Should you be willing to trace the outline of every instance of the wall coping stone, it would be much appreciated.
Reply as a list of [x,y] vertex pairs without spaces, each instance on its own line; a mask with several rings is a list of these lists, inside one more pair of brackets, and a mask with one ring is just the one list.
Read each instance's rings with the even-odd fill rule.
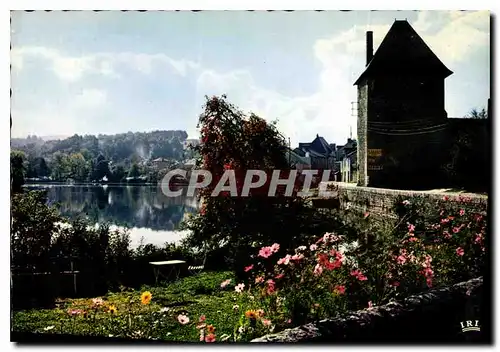
[[483,277],[474,279],[447,287],[436,289],[413,295],[399,301],[392,301],[384,305],[347,313],[336,318],[323,320],[257,338],[251,341],[255,343],[351,342],[405,342],[412,341],[416,343],[421,343],[428,339],[451,342],[463,338],[458,319],[456,319],[457,310],[465,312],[465,306],[472,296],[479,296],[482,288]]

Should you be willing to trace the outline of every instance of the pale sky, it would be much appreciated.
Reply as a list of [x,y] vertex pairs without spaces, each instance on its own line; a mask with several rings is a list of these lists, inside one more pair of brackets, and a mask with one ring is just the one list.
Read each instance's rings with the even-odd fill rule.
[[206,95],[227,94],[229,101],[246,111],[251,111],[269,120],[279,119],[279,130],[291,139],[293,148],[299,142],[311,142],[318,133],[331,143],[344,144],[351,128],[356,138],[356,118],[352,116],[351,105],[357,99],[356,88],[353,84],[365,67],[365,31],[373,30],[376,49],[395,19],[406,19],[449,69],[455,73],[446,79],[446,108],[449,117],[462,117],[472,108],[485,107],[490,96],[490,35],[489,12],[410,11],[367,11],[223,12],[219,11],[187,12],[17,12],[12,14],[12,62],[12,137],[84,134],[110,134],[127,132],[182,129],[187,131],[190,138],[197,138],[196,124]]

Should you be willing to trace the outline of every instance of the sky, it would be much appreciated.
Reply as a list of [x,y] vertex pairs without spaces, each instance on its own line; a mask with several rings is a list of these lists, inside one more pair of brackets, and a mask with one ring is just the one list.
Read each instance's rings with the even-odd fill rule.
[[69,136],[75,134],[108,134],[162,130],[186,130],[190,138],[198,138],[197,122],[206,96],[226,94],[229,101],[245,112],[253,112],[269,121],[278,120],[278,129],[291,140],[292,148],[300,142],[311,142],[318,134],[331,143],[344,144],[349,136],[356,138],[356,110],[351,109],[358,95],[354,83],[365,67],[365,34],[368,29],[374,32],[375,51],[395,19],[406,19],[448,68],[455,73],[446,79],[446,109],[449,117],[462,117],[472,109],[486,107],[490,92],[490,12],[424,11],[322,11],[269,12],[257,11],[149,12],[88,11],[70,12],[29,12],[13,11],[11,18],[11,88],[12,137],[39,136]]

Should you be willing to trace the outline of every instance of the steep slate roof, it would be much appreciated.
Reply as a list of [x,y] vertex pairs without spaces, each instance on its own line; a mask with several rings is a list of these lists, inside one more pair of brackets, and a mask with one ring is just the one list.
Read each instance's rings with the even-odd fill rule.
[[317,136],[311,143],[311,144],[310,148],[316,152],[323,154],[331,154],[332,150],[330,146],[326,140],[318,135]]
[[311,164],[309,158],[306,158],[300,155],[293,150],[289,149],[288,149],[286,153],[286,157],[289,158],[293,165],[294,164],[300,164],[308,166],[312,165]]
[[391,73],[407,73],[412,72],[419,73],[426,72],[444,79],[453,73],[440,60],[432,51],[406,20],[396,20],[390,29],[372,58],[365,70],[356,81],[353,85],[358,85],[363,79],[377,75]]

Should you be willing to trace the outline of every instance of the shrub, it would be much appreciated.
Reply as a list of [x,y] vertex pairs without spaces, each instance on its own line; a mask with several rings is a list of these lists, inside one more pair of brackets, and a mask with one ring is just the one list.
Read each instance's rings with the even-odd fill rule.
[[[480,276],[484,273],[485,255],[486,214],[475,211],[465,211],[466,207],[471,205],[467,198],[458,203],[442,202],[442,207],[437,207],[438,218],[432,218],[433,213],[427,214],[428,218],[415,225],[409,221],[403,225],[399,224],[388,231],[388,227],[379,227],[372,243],[363,245],[338,234],[328,233],[314,241],[305,243],[292,251],[282,251],[278,243],[263,247],[255,251],[256,256],[254,262],[243,270],[249,274],[248,279],[240,283],[244,288],[239,295],[247,296],[248,309],[262,309],[267,317],[279,329],[289,326],[289,321],[296,325],[323,318],[330,318],[349,310],[356,310],[384,304],[393,299],[399,298],[437,286],[448,285]],[[421,207],[412,208],[410,202],[404,201],[400,204],[406,208],[406,219],[419,219]]]
[[263,119],[253,114],[248,116],[226,101],[226,96],[220,98],[214,97],[207,99],[204,111],[200,116],[199,122],[202,142],[197,148],[199,155],[197,167],[211,172],[214,181],[207,187],[201,190],[199,195],[202,199],[202,205],[199,214],[188,219],[182,227],[192,232],[187,241],[190,246],[195,247],[207,246],[208,250],[223,249],[225,261],[240,277],[244,274],[240,269],[249,262],[248,254],[268,241],[280,243],[283,249],[291,249],[312,235],[318,235],[326,230],[325,224],[329,223],[329,228],[336,223],[341,224],[341,221],[308,206],[303,198],[295,196],[298,189],[298,177],[291,197],[283,196],[284,190],[279,188],[277,197],[267,197],[269,182],[260,188],[250,190],[249,197],[229,197],[224,194],[212,198],[212,193],[225,170],[235,171],[236,185],[239,196],[242,189],[246,170],[264,170],[269,176],[273,170],[290,170],[286,157],[286,142],[273,123],[268,123]]

